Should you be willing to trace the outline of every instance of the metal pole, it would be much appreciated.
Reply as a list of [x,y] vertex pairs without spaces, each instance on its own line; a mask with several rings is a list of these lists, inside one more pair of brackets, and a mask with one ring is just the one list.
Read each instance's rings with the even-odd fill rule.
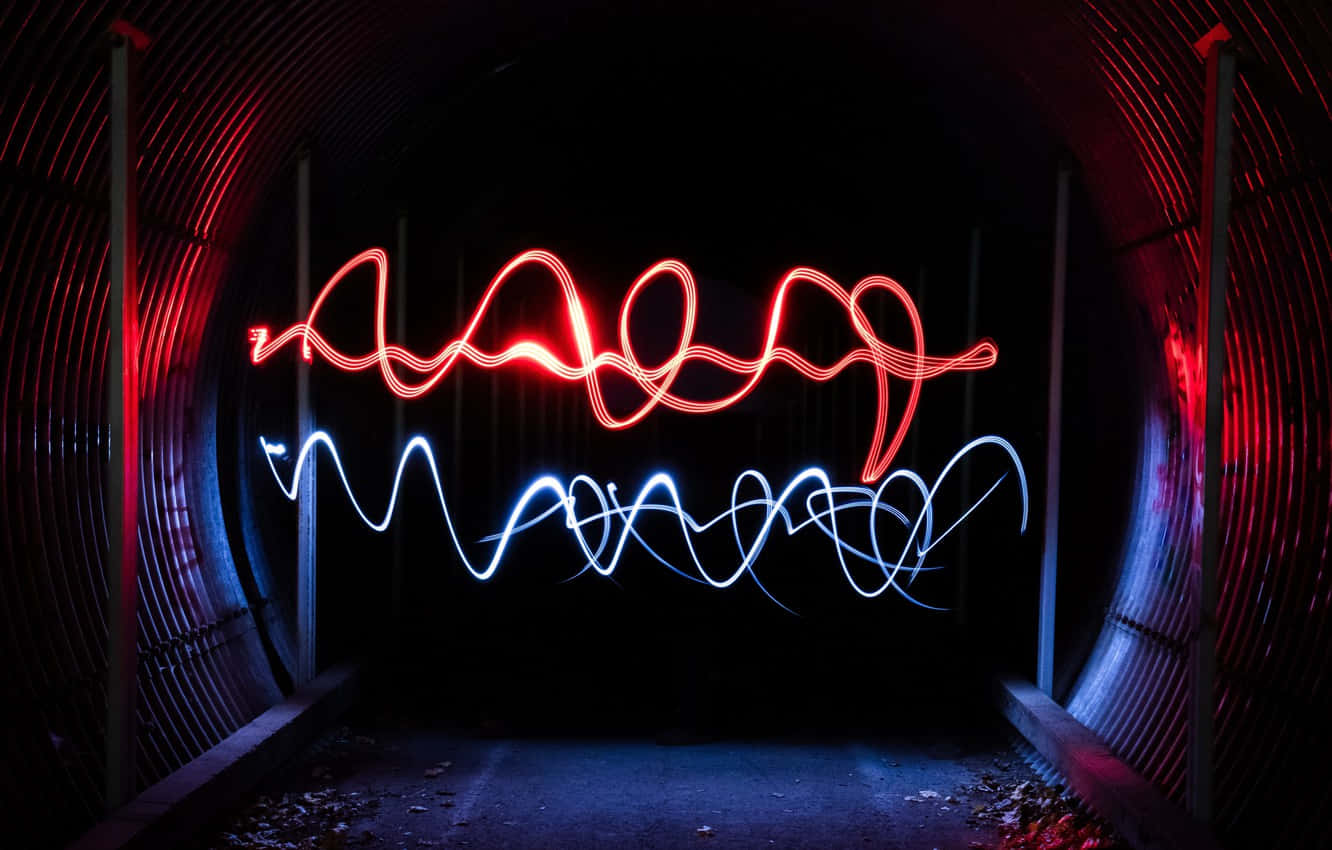
[[587,407],[581,407],[582,413],[580,422],[582,451],[581,456],[580,469],[586,467],[591,458],[592,450],[592,432],[593,416]]
[[[406,344],[408,219],[406,213],[399,213],[397,225],[397,250],[395,258],[396,322],[396,342],[400,345]],[[393,553],[391,579],[391,596],[390,603],[393,628],[397,629],[402,621],[402,611],[404,532],[402,520],[399,516],[393,524]],[[400,455],[406,442],[405,411],[405,400],[395,394],[394,401],[394,429],[396,450]]]
[[[827,468],[835,474],[840,467],[840,412],[840,392],[843,382],[834,380],[829,382],[826,393],[829,398],[827,422],[828,440]],[[833,361],[843,349],[841,329],[841,325],[835,325],[829,332],[830,342],[826,352],[829,362]]]
[[108,594],[108,661],[105,795],[108,810],[119,808],[133,797],[135,789],[135,722],[137,691],[137,518],[139,502],[138,366],[137,125],[137,53],[146,43],[145,36],[117,21],[110,59],[110,289],[107,304],[110,332],[106,378],[108,385],[107,417],[110,453],[106,495],[108,538],[107,564]]
[[[489,456],[490,460],[487,476],[490,483],[491,502],[492,506],[498,506],[504,495],[498,478],[499,472],[498,456],[499,448],[499,387],[498,370],[492,368],[490,376]],[[499,327],[497,322],[492,322],[491,326],[490,345],[492,352],[498,350],[500,344]]]
[[[973,227],[971,232],[968,283],[968,305],[965,344],[969,344],[975,340],[978,326],[979,281],[981,242],[981,231],[978,225]],[[956,623],[965,627],[968,621],[967,603],[969,563],[969,537],[965,526],[959,530],[958,563],[958,583],[954,610]],[[964,397],[962,429],[964,442],[973,437],[974,422],[975,371],[968,371],[964,380]],[[961,492],[962,510],[966,510],[971,505],[971,464],[963,464],[961,471]]]
[[763,418],[761,414],[756,414],[754,418],[754,453],[752,462],[755,468],[761,469],[765,468],[763,464]]
[[1212,820],[1212,801],[1215,694],[1216,590],[1220,543],[1221,438],[1223,421],[1222,382],[1224,368],[1225,296],[1228,279],[1227,262],[1233,100],[1236,71],[1235,56],[1224,28],[1206,45],[1206,91],[1200,234],[1199,329],[1206,360],[1203,479],[1203,507],[1196,616],[1197,635],[1193,656],[1192,721],[1190,733],[1189,798],[1193,815],[1206,824]]
[[[561,471],[566,468],[566,459],[565,418],[564,414],[565,404],[564,393],[557,391],[554,396],[553,403],[553,412],[554,424],[552,429],[553,447],[552,455],[555,468]],[[496,450],[492,442],[492,463],[497,463],[497,458]],[[654,417],[654,434],[656,420]]]
[[[297,566],[297,684],[306,684],[317,674],[316,499],[316,479],[314,462],[303,465],[298,494]],[[297,163],[297,315],[307,316],[310,306],[310,152],[304,149],[299,152]],[[310,377],[312,354],[303,339],[302,358],[297,365],[297,432],[302,440],[313,431]]]
[[[919,444],[921,430],[917,422],[911,427],[909,457],[909,468],[915,471],[919,471]],[[917,312],[923,315],[926,294],[927,268],[922,264],[919,269],[915,297]],[[879,302],[882,304],[882,297]]]
[[[826,464],[827,460],[824,454],[824,417],[823,408],[825,401],[822,392],[813,402],[812,444],[807,451],[807,455],[818,459],[821,464]],[[821,328],[813,342],[813,355],[812,360],[816,363],[820,363],[825,348],[826,330]]]
[[1044,540],[1039,589],[1037,651],[1037,687],[1047,695],[1052,693],[1053,686],[1060,493],[1062,420],[1062,387],[1069,204],[1071,164],[1065,159],[1058,168],[1056,192],[1050,330],[1050,369],[1048,400],[1046,486]]
[[[888,299],[880,293],[876,299],[875,326],[876,333],[881,337],[886,333],[885,327],[886,325],[886,304]],[[918,430],[913,428],[913,435]],[[802,381],[802,386],[806,383]],[[913,460],[913,470],[914,468],[914,458]]]
[[788,465],[792,465],[801,459],[796,457],[795,450],[795,437],[796,429],[794,423],[796,419],[794,412],[797,404],[793,400],[789,400],[785,406],[787,415],[784,417],[786,437],[786,456],[785,460]]
[[801,391],[799,404],[800,408],[801,436],[801,452],[800,463],[808,462],[810,449],[809,402],[808,381],[800,381]]
[[[453,373],[454,395],[452,417],[453,462],[452,466],[454,479],[452,485],[454,492],[459,492],[461,487],[463,428],[462,412],[463,408],[463,384],[462,359],[457,359],[452,367]],[[460,245],[457,260],[455,299],[455,315],[458,334],[462,333],[466,323],[464,312],[464,253]]]
[[[516,422],[517,436],[518,469],[521,475],[526,472],[526,430],[525,426],[526,414],[526,379],[527,371],[523,370],[518,377],[517,408]],[[525,298],[518,303],[518,328],[525,330]]]
[[544,467],[549,461],[548,418],[547,414],[550,396],[547,383],[543,381],[538,384],[537,400],[536,459],[537,463]]

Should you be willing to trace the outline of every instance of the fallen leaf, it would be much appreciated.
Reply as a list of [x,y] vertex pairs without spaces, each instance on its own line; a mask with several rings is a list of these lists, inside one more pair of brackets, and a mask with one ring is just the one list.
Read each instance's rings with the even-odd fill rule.
[[444,771],[439,767],[432,767],[425,769],[424,774],[425,778],[436,778],[442,775]]
[[707,825],[704,825],[695,830],[697,835],[702,838],[709,838],[715,836],[715,830],[711,827]]
[[423,813],[429,810],[424,806],[417,805],[413,805],[408,807],[407,811],[410,813]]

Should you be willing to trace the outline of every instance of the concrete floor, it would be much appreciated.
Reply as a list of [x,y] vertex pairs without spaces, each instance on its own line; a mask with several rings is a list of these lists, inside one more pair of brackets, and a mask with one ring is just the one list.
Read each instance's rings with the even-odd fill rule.
[[[996,730],[951,737],[934,733],[876,741],[735,740],[667,747],[642,739],[481,738],[435,730],[366,728],[341,730],[313,746],[260,790],[273,808],[237,814],[210,831],[202,846],[239,848],[294,847],[541,847],[560,848],[783,847],[964,848],[999,845],[997,824],[972,818],[973,808],[994,800],[1001,788],[1032,777]],[[299,828],[276,829],[282,807],[300,807]],[[974,786],[987,783],[1000,788],[985,794]]]

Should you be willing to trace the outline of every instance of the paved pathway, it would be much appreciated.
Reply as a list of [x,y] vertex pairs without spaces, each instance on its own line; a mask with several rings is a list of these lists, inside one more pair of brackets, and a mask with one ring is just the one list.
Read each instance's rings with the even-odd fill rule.
[[[308,837],[325,834],[323,846],[369,847],[732,848],[736,847],[823,848],[844,847],[961,848],[998,845],[997,826],[972,818],[973,806],[994,800],[994,795],[971,790],[978,784],[1008,785],[1032,776],[996,732],[951,739],[935,734],[881,741],[727,741],[665,747],[648,740],[523,738],[485,739],[437,731],[350,729],[327,738],[270,781],[263,793],[274,802],[272,809],[238,816],[212,833],[206,847],[270,847],[255,836],[281,837],[303,847],[297,829],[280,836],[272,830],[284,805],[302,805]],[[335,820],[344,824],[334,840],[325,835]],[[255,821],[266,819],[270,833],[254,832]],[[319,792],[303,804],[301,794]],[[222,840],[222,832],[241,837]]]

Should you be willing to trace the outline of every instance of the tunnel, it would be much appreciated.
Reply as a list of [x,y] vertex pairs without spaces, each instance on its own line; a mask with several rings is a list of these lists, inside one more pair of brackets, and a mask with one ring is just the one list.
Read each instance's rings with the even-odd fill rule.
[[[227,3],[43,0],[0,11],[0,349],[4,362],[0,599],[7,692],[0,780],[8,847],[60,847],[105,825],[337,670],[356,671],[352,715],[477,741],[643,741],[699,749],[713,773],[747,780],[763,769],[727,742],[869,739],[885,733],[928,744],[985,730],[1142,847],[1121,795],[1109,807],[1020,723],[1005,725],[993,694],[1021,681],[1150,797],[1220,847],[1320,847],[1329,824],[1332,490],[1332,178],[1332,8],[1314,0],[1086,0],[656,3],[249,0]],[[704,805],[687,835],[583,836],[587,846],[768,845]],[[806,834],[788,846],[954,846],[911,818],[911,840],[875,832],[873,807],[837,815],[847,832]],[[507,846],[582,846],[517,819]],[[461,790],[451,839],[489,803]],[[625,790],[637,818],[657,805],[650,784]],[[126,273],[138,297],[117,320]],[[1223,309],[1210,346],[1206,305]],[[780,818],[791,790],[767,794]]]

